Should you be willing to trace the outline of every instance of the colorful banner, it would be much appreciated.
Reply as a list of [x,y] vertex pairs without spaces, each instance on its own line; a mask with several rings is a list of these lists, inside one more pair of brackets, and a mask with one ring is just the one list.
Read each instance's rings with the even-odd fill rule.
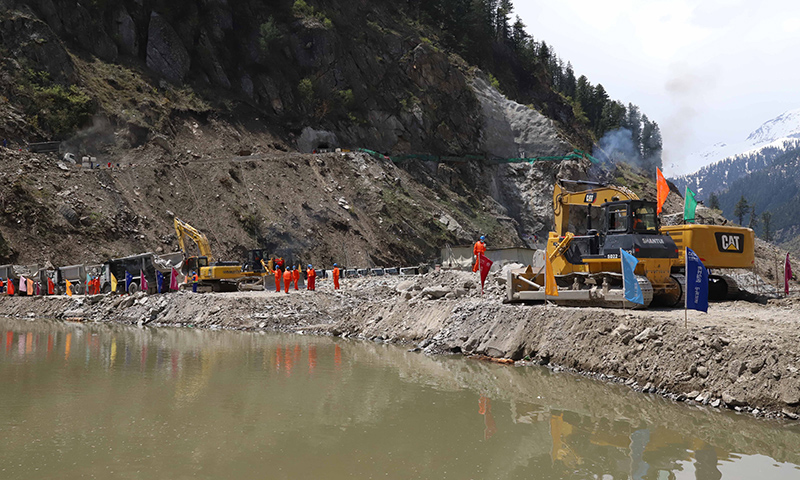
[[686,247],[686,308],[700,311],[708,313],[708,272],[695,252]]
[[159,294],[162,293],[164,279],[164,275],[159,271],[157,269],[156,274],[157,291]]
[[483,293],[484,284],[487,276],[493,263],[490,259],[481,253],[479,256],[480,270],[482,293]]
[[656,170],[657,176],[657,214],[661,214],[663,205],[669,193],[669,188],[665,178],[662,173],[658,166]]
[[622,249],[620,249],[620,253],[622,265],[624,297],[627,301],[634,303],[644,305],[643,293],[636,277],[635,272],[636,265],[639,263],[638,259],[629,253]]
[[110,274],[111,278],[111,289],[112,293],[116,293],[117,287],[118,282],[115,276],[114,276],[113,273]]
[[132,284],[132,277],[130,273],[126,271],[125,274],[125,293],[129,293],[131,282]]
[[790,263],[789,256],[787,252],[785,262],[785,294],[788,295],[789,293],[789,281],[792,279],[793,275]]
[[169,289],[175,291],[179,290],[178,283],[178,271],[173,268],[172,267]]
[[140,290],[144,292],[147,292],[149,287],[144,273],[141,269],[140,272]]
[[684,222],[695,223],[695,214],[697,203],[694,192],[687,187],[686,188],[685,202],[684,209]]

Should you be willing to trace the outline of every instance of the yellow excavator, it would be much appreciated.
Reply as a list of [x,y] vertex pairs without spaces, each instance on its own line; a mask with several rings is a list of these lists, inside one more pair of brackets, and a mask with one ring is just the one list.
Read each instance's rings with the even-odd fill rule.
[[[185,257],[181,270],[184,275],[188,276],[195,272],[198,276],[198,291],[205,292],[233,291],[253,288],[262,282],[262,278],[266,273],[263,261],[263,250],[257,249],[248,251],[248,260],[243,264],[238,262],[222,261],[215,261],[211,251],[210,243],[205,235],[187,223],[175,217],[174,225],[181,250]],[[198,246],[200,256],[188,256],[185,241],[186,236]],[[192,288],[192,279],[187,277],[187,281],[181,284],[181,288]]]
[[[645,308],[652,302],[665,306],[678,306],[684,301],[685,270],[684,247],[692,248],[708,268],[751,268],[754,261],[754,232],[748,228],[708,225],[681,225],[661,227],[654,202],[641,200],[635,193],[624,187],[581,181],[559,180],[554,187],[553,200],[555,231],[549,233],[546,249],[542,253],[552,264],[558,288],[558,296],[545,296],[544,256],[536,272],[532,266],[509,272],[506,302],[547,300],[564,305]],[[621,248],[638,259],[635,275],[643,293],[644,305],[634,304],[624,299],[620,253]],[[738,290],[730,277],[710,275],[710,295],[712,299],[722,299],[733,296]]]

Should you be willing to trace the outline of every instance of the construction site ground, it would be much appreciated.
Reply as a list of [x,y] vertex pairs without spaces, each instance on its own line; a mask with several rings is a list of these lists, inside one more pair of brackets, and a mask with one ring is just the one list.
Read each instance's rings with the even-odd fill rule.
[[538,364],[594,376],[608,381],[623,382],[646,393],[663,395],[679,401],[694,402],[756,414],[797,419],[800,414],[800,297],[797,292],[759,304],[741,301],[712,303],[707,314],[689,310],[687,328],[682,309],[621,310],[502,303],[505,289],[501,275],[490,275],[483,296],[475,273],[445,270],[412,277],[372,277],[343,280],[341,290],[333,291],[331,279],[319,279],[317,292],[290,290],[290,294],[261,291],[209,294],[182,292],[160,295],[72,297],[0,297],[0,311],[7,316],[81,322],[105,322],[113,326],[128,325],[288,332],[327,335],[403,344],[427,354],[464,354],[516,360],[517,365]]

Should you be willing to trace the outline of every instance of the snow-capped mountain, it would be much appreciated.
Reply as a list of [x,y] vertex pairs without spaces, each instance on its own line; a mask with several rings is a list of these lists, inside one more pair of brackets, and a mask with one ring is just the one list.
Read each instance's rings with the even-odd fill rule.
[[773,160],[786,152],[800,148],[800,109],[795,109],[784,113],[764,123],[740,142],[728,143],[719,143],[700,152],[690,155],[688,159],[690,165],[706,165],[694,173],[677,177],[671,180],[682,190],[688,185],[703,200],[713,192],[720,192],[729,187],[731,183],[745,176],[770,166]]

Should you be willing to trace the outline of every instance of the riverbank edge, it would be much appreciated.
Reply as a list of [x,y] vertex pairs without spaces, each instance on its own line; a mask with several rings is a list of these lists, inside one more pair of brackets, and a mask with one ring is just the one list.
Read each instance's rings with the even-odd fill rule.
[[0,297],[0,315],[21,318],[52,318],[67,321],[115,323],[144,326],[273,331],[334,336],[400,344],[427,354],[459,354],[511,359],[518,365],[543,365],[557,371],[566,371],[611,383],[622,383],[637,391],[660,395],[675,401],[727,408],[761,417],[797,420],[800,416],[800,357],[788,347],[796,337],[775,340],[774,332],[754,332],[748,336],[726,336],[722,329],[710,324],[690,324],[688,329],[656,312],[635,312],[542,305],[504,305],[495,299],[470,298],[429,300],[401,295],[354,295],[320,292],[312,295],[240,294],[202,295],[182,292],[165,296],[27,297]]

